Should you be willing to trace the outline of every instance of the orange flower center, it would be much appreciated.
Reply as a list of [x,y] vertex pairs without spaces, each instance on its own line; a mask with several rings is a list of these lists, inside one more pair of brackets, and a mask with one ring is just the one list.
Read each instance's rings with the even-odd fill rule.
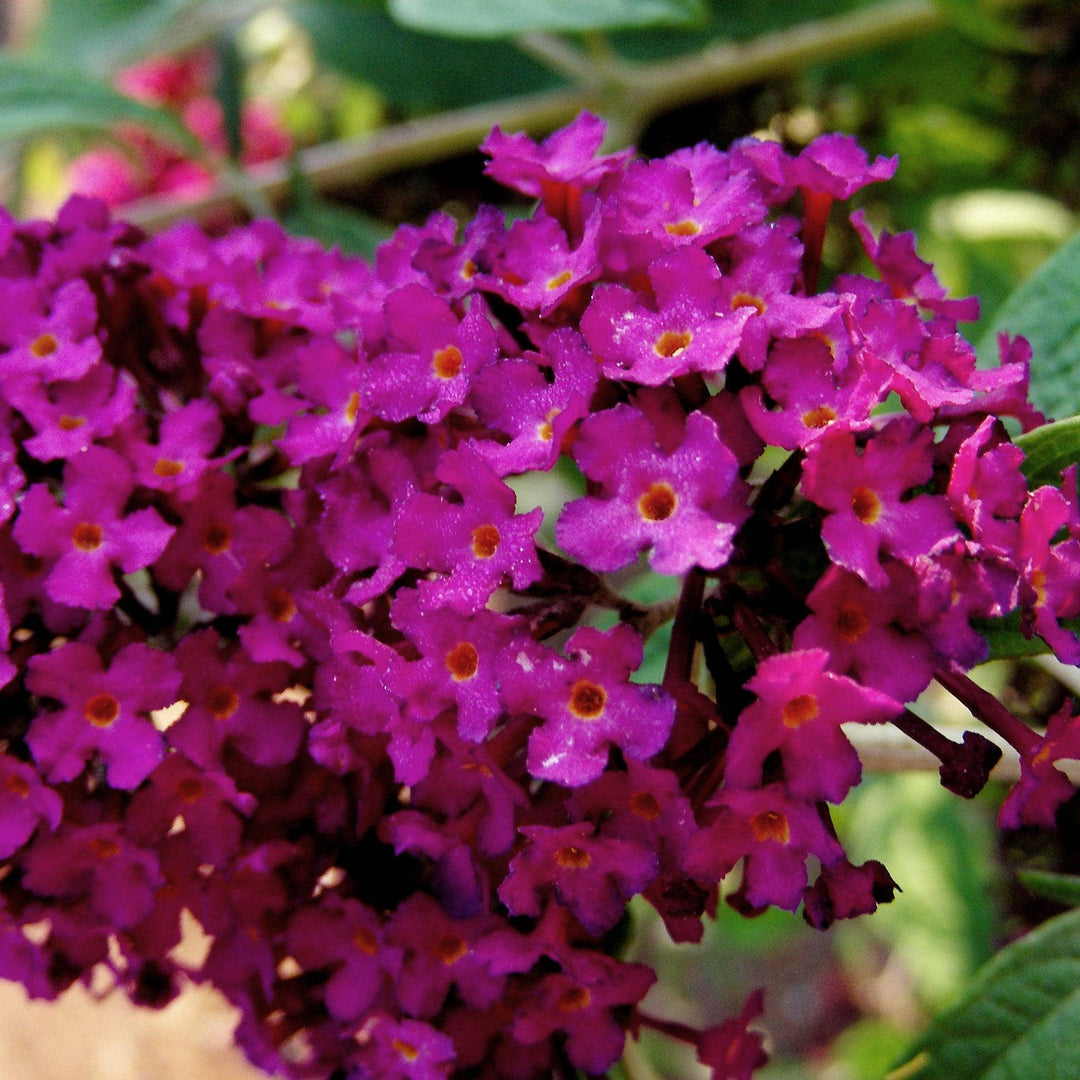
[[91,552],[100,547],[103,541],[103,530],[99,524],[87,522],[80,522],[75,527],[72,534],[72,542],[76,549],[85,552]]
[[751,828],[755,838],[758,842],[773,841],[786,844],[790,841],[790,828],[786,816],[776,811],[765,811],[754,816],[750,822]]
[[212,522],[205,526],[201,532],[200,541],[204,550],[213,555],[222,554],[228,550],[231,544],[231,532],[227,524],[223,522]]
[[839,637],[848,642],[853,644],[860,640],[869,628],[870,622],[863,608],[853,602],[841,605],[837,610],[835,617],[835,628]]
[[860,486],[853,489],[851,501],[851,508],[857,518],[862,522],[869,525],[875,523],[880,516],[882,504],[878,496],[870,487]]
[[53,354],[58,349],[58,342],[53,334],[47,332],[42,334],[31,343],[30,350],[33,356],[40,359]]
[[603,714],[606,702],[606,693],[603,687],[586,679],[578,679],[571,689],[569,708],[572,714],[581,720],[593,720],[598,718]]
[[295,603],[290,593],[283,587],[279,586],[272,590],[267,599],[269,615],[275,620],[284,623],[290,622],[296,613]]
[[591,1001],[591,995],[585,987],[572,987],[559,996],[558,1003],[559,1011],[568,1012],[579,1011],[588,1007]]
[[220,722],[228,719],[236,712],[240,702],[236,691],[229,684],[219,684],[212,687],[209,691],[206,699],[207,707],[213,717]]
[[812,694],[802,694],[793,698],[786,703],[782,710],[782,721],[785,726],[792,729],[797,729],[803,724],[816,718],[819,714],[819,709],[816,697]]
[[441,937],[435,946],[434,953],[444,965],[451,966],[463,957],[469,951],[466,941],[457,934],[447,933]]
[[175,459],[163,458],[159,458],[153,468],[154,474],[160,478],[166,479],[174,477],[183,472],[185,466],[183,462]]
[[104,860],[112,858],[119,854],[121,850],[120,846],[114,839],[99,836],[92,839],[90,845],[93,852],[97,857]]
[[661,807],[659,801],[649,791],[637,791],[630,800],[630,811],[645,821],[656,821],[661,813]]
[[193,804],[201,799],[205,792],[203,785],[199,780],[193,777],[189,777],[182,780],[177,784],[176,793],[182,802],[189,805]]
[[435,375],[439,378],[444,380],[454,378],[460,373],[463,363],[463,358],[459,349],[453,345],[449,345],[433,353],[432,365]]
[[477,558],[484,559],[490,558],[495,554],[501,539],[498,529],[493,524],[486,524],[477,527],[472,534],[472,551]]
[[353,945],[361,952],[369,956],[373,956],[377,954],[379,949],[378,941],[374,933],[369,929],[365,927],[359,927],[353,935],[352,941]]
[[678,222],[666,223],[664,227],[666,232],[670,235],[674,236],[687,237],[696,235],[701,232],[701,226],[694,220],[688,218]]
[[470,679],[476,674],[478,667],[478,652],[470,642],[461,642],[446,654],[445,663],[454,681],[461,682]]
[[663,521],[670,517],[678,505],[678,498],[670,485],[663,482],[657,482],[652,484],[638,500],[638,509],[642,518],[649,521]]
[[591,864],[591,855],[583,849],[573,845],[568,845],[556,851],[555,860],[558,866],[564,869],[587,869]]
[[112,725],[120,715],[120,704],[114,696],[106,692],[101,692],[88,699],[84,706],[84,716],[94,727],[106,728]]
[[692,334],[688,331],[664,331],[656,340],[653,347],[655,352],[660,356],[666,358],[672,358],[689,346],[692,340]]
[[836,419],[836,412],[827,405],[821,405],[813,408],[804,413],[801,418],[806,427],[812,429],[820,429],[831,423]]

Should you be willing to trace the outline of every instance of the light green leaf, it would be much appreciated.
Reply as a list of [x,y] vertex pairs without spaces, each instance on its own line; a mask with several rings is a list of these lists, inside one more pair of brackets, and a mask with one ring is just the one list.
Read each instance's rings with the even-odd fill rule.
[[530,32],[577,32],[646,26],[693,24],[704,19],[706,12],[701,0],[589,0],[588,4],[576,0],[390,0],[389,9],[392,15],[406,25],[418,30],[464,37],[492,38]]
[[1020,870],[1018,874],[1019,879],[1026,889],[1034,895],[1075,907],[1080,906],[1080,876],[1056,873],[1038,870]]
[[1030,485],[1060,485],[1062,470],[1080,461],[1080,416],[1072,416],[1065,419],[1044,425],[1015,437],[1014,442],[1024,450],[1025,456],[1022,469]]
[[997,311],[988,332],[979,344],[979,355],[986,364],[993,363],[997,355],[997,335],[999,331],[1024,335],[1032,345],[1031,397],[1037,407],[1049,416],[1070,417],[1080,411],[1080,235],[1076,235],[1061,248],[1029,278],[1019,286]]
[[889,1076],[894,1080],[1061,1080],[1080,1076],[1080,965],[1080,911],[1071,911],[1050,921],[1004,949],[981,969],[960,1002],[935,1020]]
[[0,141],[25,139],[45,134],[72,132],[108,132],[118,123],[126,121],[140,124],[171,140],[194,156],[201,156],[204,148],[174,113],[137,102],[124,96],[106,84],[76,73],[38,65],[7,57],[0,57]]
[[949,21],[955,28],[979,43],[994,48],[1028,52],[1036,49],[1034,42],[1015,22],[1011,22],[996,9],[999,5],[992,5],[984,0],[936,0],[938,6]]

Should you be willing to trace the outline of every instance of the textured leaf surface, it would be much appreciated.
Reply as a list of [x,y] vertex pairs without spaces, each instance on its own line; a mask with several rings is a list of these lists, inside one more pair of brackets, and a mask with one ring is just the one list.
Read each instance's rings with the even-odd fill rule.
[[1073,1080],[1080,1072],[1080,910],[1055,918],[1004,949],[980,971],[971,987],[956,1006],[938,1018],[890,1075],[891,1080]]
[[1037,407],[1051,417],[1070,417],[1080,411],[1080,234],[1063,246],[1010,296],[997,312],[989,331],[980,344],[979,354],[989,365],[997,356],[996,336],[999,331],[1025,335],[1033,347],[1031,395]]

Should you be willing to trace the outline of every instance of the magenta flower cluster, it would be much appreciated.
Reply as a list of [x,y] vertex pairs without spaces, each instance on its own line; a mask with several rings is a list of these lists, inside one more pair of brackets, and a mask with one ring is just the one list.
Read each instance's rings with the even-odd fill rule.
[[[816,286],[828,206],[895,171],[844,136],[822,136],[798,155],[750,138],[724,152],[705,144],[653,161],[598,153],[604,127],[586,114],[542,143],[494,131],[485,144],[491,176],[539,202],[533,215],[511,223],[487,207],[462,229],[445,214],[397,232],[369,266],[257,222],[214,239],[188,224],[149,239],[86,199],[70,201],[53,224],[0,221],[0,641],[0,975],[49,998],[103,965],[136,1002],[164,1005],[185,981],[215,985],[241,1013],[237,1039],[257,1065],[297,1077],[516,1080],[606,1072],[642,1025],[690,1043],[715,1080],[747,1078],[763,1059],[756,994],[739,1018],[700,1032],[643,1005],[654,972],[617,954],[629,900],[644,896],[677,942],[697,941],[729,875],[728,901],[748,913],[777,904],[822,927],[890,900],[897,887],[882,864],[849,862],[828,812],[861,778],[845,725],[892,723],[938,755],[944,784],[966,796],[980,789],[1000,751],[979,734],[954,744],[906,708],[935,677],[1021,752],[1023,776],[1001,810],[1005,825],[1049,824],[1071,788],[1053,762],[1080,754],[1080,723],[1066,711],[1039,735],[967,679],[988,650],[978,621],[1010,615],[1070,663],[1080,657],[1068,620],[1080,614],[1080,519],[1073,476],[1031,492],[1002,418],[1031,428],[1026,343],[1002,339],[1000,365],[984,371],[956,325],[975,316],[975,302],[949,299],[908,236],[874,235],[859,214],[852,219],[875,273]],[[518,511],[513,478],[556,471],[582,486],[559,512]],[[677,601],[650,607],[630,599],[610,573],[647,564],[682,588]],[[646,638],[672,623],[662,686],[639,677]],[[198,963],[178,951],[186,911],[211,939]]]

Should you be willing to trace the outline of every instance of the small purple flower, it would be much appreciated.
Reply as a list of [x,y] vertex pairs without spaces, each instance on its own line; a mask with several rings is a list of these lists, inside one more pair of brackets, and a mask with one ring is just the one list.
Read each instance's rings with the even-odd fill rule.
[[729,741],[727,752],[726,784],[740,788],[755,788],[763,783],[763,768],[769,755],[778,752],[783,767],[785,788],[794,796],[806,800],[824,799],[838,804],[861,777],[861,765],[853,747],[840,728],[843,723],[883,723],[901,712],[900,703],[887,695],[827,670],[830,657],[824,650],[814,649],[776,655],[763,661],[747,686],[759,699],[742,712]]
[[822,525],[822,538],[833,562],[858,574],[875,589],[887,586],[889,578],[879,559],[884,552],[910,562],[960,534],[944,498],[924,493],[906,499],[907,492],[929,480],[932,469],[932,431],[897,419],[868,441],[859,453],[853,431],[830,427],[808,450],[801,485],[806,496],[829,512]]
[[104,763],[107,783],[114,788],[133,790],[148,776],[163,756],[162,738],[148,714],[176,702],[181,677],[170,655],[141,643],[124,646],[106,667],[96,649],[80,642],[68,642],[52,652],[30,658],[27,685],[33,693],[60,704],[61,709],[42,709],[34,719],[26,739],[49,782],[70,781],[80,774],[88,760],[96,756]]
[[585,419],[573,453],[589,480],[596,484],[599,492],[566,505],[555,528],[560,545],[592,570],[611,571],[629,564],[644,550],[649,550],[649,563],[658,573],[681,574],[695,566],[712,570],[724,565],[731,556],[736,532],[749,515],[735,457],[721,440],[715,422],[700,412],[687,417],[684,440],[673,452],[665,453],[658,447],[656,431],[644,413],[625,403]]
[[582,822],[557,828],[545,826],[525,826],[519,831],[528,841],[524,849],[511,861],[509,872],[498,890],[499,899],[516,915],[539,916],[543,898],[549,895],[572,912],[590,935],[597,936],[607,931],[619,920],[629,899],[643,890],[654,879],[658,868],[656,855],[644,843],[597,835],[591,823]]
[[464,614],[485,606],[492,591],[508,576],[516,588],[524,588],[542,576],[533,539],[544,515],[540,508],[515,516],[516,495],[492,470],[475,449],[464,446],[443,456],[435,475],[462,497],[459,503],[423,491],[406,498],[396,519],[392,552],[410,566],[435,571],[444,576],[420,582],[420,592],[426,604],[435,607],[445,604]]
[[415,417],[426,423],[436,422],[465,400],[472,374],[498,359],[498,342],[482,298],[474,295],[463,318],[457,316],[446,301],[421,284],[408,284],[390,293],[385,302],[385,320],[388,339],[386,349],[374,357],[366,374],[363,405],[385,419],[399,421]]
[[60,822],[62,804],[59,794],[43,784],[35,768],[4,753],[0,757],[0,859],[7,859],[28,841],[39,825],[53,831]]
[[56,559],[44,586],[50,597],[71,607],[110,608],[121,596],[112,574],[115,566],[127,574],[151,564],[161,555],[174,531],[151,506],[125,514],[124,509],[135,483],[130,467],[116,452],[95,445],[66,464],[64,472],[64,506],[59,506],[46,484],[35,484],[26,492],[13,534],[21,549],[35,556]]
[[503,652],[498,669],[507,710],[541,717],[544,721],[529,737],[527,765],[532,776],[577,788],[597,778],[607,765],[609,748],[614,746],[634,760],[647,760],[663,747],[674,719],[675,703],[656,686],[631,683],[628,677],[641,665],[642,647],[639,635],[627,625],[618,625],[606,633],[587,626],[577,630],[566,644],[566,660],[544,647],[527,643]]
[[1003,828],[1017,829],[1024,826],[1053,827],[1057,809],[1076,793],[1072,782],[1056,767],[1055,762],[1063,760],[1080,760],[1080,717],[1073,715],[1071,705],[1067,703],[1049,719],[1044,737],[1033,741],[1032,748],[1020,754],[1021,777],[1008,793],[1000,809],[999,822]]
[[650,265],[648,273],[655,299],[655,308],[623,285],[600,285],[581,319],[581,330],[607,377],[656,386],[688,372],[720,373],[739,346],[743,329],[753,311],[747,306],[718,314],[717,287],[721,276],[714,259],[698,248],[689,248],[661,257]]

